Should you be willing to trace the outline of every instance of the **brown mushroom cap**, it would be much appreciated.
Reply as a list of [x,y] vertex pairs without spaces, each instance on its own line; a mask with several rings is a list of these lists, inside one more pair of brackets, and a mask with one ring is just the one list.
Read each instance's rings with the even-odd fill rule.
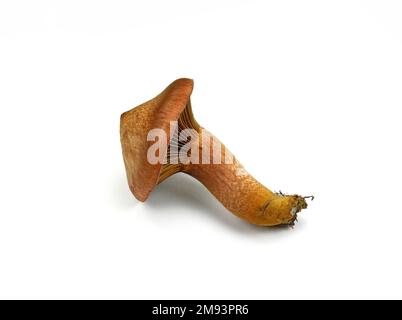
[[[170,121],[177,121],[189,101],[193,86],[193,80],[183,78],[177,80],[172,83],[161,93],[153,99],[126,112],[121,115],[120,126],[120,134],[123,154],[129,186],[131,191],[138,200],[145,201],[158,182],[162,167],[162,163],[152,164],[147,161],[147,152],[149,147],[153,142],[147,140],[148,133],[151,129],[158,128],[163,129],[170,138]],[[167,153],[168,144],[160,150],[163,156]]]

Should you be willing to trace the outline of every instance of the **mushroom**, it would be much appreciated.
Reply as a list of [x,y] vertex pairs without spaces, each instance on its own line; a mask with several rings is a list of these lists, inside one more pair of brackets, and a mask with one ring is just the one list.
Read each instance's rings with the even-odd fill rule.
[[[172,175],[179,172],[185,173],[198,180],[230,211],[237,216],[253,224],[261,226],[293,225],[298,213],[303,209],[307,208],[306,197],[272,192],[251,176],[223,144],[197,123],[193,115],[190,99],[193,88],[193,80],[182,78],[171,83],[164,91],[154,98],[122,114],[120,124],[120,133],[123,155],[129,187],[131,191],[138,200],[144,202],[157,185]],[[151,140],[149,134],[154,129],[159,129],[169,138],[165,140],[161,138],[157,141],[159,147],[155,155],[164,161],[153,162],[148,160],[150,148],[155,147],[155,139]],[[185,140],[181,139],[181,134],[187,130],[190,134]],[[201,159],[201,161],[186,161],[190,150],[191,159]],[[177,153],[185,149],[184,158]],[[215,157],[232,161],[216,161]],[[177,126],[173,130],[172,123],[176,122]],[[215,148],[218,144],[219,149]]]

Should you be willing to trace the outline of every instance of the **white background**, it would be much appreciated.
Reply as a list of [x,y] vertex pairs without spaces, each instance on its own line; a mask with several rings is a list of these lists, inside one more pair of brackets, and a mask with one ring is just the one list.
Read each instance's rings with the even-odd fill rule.
[[[22,1],[5,1],[0,5],[0,298],[358,298],[402,298],[401,121],[402,93],[402,6],[400,1]],[[145,204],[137,202],[127,188],[119,138],[119,117],[121,113],[153,97],[179,76],[194,78],[193,108],[199,122],[220,138],[255,177],[273,190],[317,196],[308,209],[304,211],[294,229],[265,229],[246,224],[227,211],[195,180],[183,175],[174,176],[156,189]]]

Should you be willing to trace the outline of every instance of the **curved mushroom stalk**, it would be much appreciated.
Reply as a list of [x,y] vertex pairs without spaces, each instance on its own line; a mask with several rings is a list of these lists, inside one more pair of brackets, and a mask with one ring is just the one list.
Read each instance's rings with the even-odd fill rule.
[[[265,187],[250,175],[225,146],[210,133],[198,124],[193,115],[190,100],[193,85],[193,81],[189,79],[179,79],[174,82],[155,98],[121,115],[121,141],[128,180],[130,188],[137,199],[145,201],[154,187],[175,173],[182,172],[190,175],[199,181],[230,211],[237,216],[253,224],[264,226],[286,225],[293,224],[297,217],[297,213],[308,206],[304,198],[297,195],[286,195],[274,193]],[[149,139],[148,133],[155,128],[162,130],[169,139],[159,139],[158,157],[165,160],[157,163],[150,163],[147,153],[153,144]],[[177,121],[177,126],[172,129],[171,122]],[[184,132],[186,139],[180,139]]]

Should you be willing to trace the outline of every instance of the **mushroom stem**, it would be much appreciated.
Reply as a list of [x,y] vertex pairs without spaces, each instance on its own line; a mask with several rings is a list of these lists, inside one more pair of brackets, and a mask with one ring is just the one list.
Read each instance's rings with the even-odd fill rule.
[[264,226],[271,226],[285,224],[291,224],[296,220],[298,212],[307,207],[306,201],[301,196],[295,195],[288,196],[275,194],[259,182],[245,170],[243,166],[235,159],[233,164],[191,164],[185,167],[183,171],[201,182],[227,209],[237,216],[253,224]]

